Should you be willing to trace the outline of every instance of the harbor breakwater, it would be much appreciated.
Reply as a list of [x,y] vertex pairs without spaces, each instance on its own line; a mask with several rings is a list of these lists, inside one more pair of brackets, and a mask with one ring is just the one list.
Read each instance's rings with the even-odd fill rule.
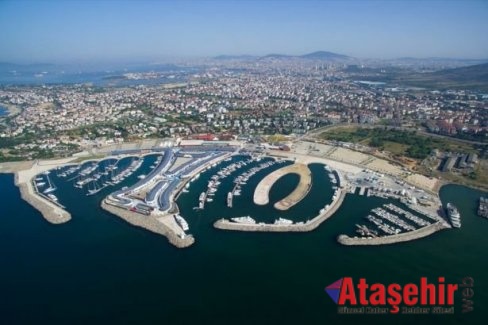
[[343,234],[338,236],[337,240],[340,244],[349,246],[360,245],[384,245],[397,243],[409,241],[426,237],[436,232],[441,230],[451,228],[442,222],[440,221],[419,229],[404,233],[394,235],[378,237],[369,238],[363,237],[350,237]]
[[30,180],[26,182],[20,182],[19,179],[18,172],[15,175],[15,184],[19,189],[22,199],[28,203],[40,212],[44,218],[44,219],[53,224],[61,224],[67,222],[71,219],[71,214],[67,211],[39,195],[35,193],[34,189]]
[[324,211],[316,217],[304,223],[284,224],[255,224],[237,223],[224,219],[217,220],[214,224],[214,228],[226,230],[257,232],[308,232],[314,230],[322,223],[333,215],[339,208],[342,204],[347,192],[341,189],[338,197],[330,206],[326,211]]
[[143,215],[115,206],[111,204],[106,200],[102,200],[101,204],[101,208],[119,217],[132,225],[143,228],[157,234],[162,235],[166,237],[170,243],[179,248],[183,248],[191,246],[195,241],[194,237],[192,235],[188,235],[183,238],[179,237],[176,233],[164,224],[155,218],[151,216],[147,216]]

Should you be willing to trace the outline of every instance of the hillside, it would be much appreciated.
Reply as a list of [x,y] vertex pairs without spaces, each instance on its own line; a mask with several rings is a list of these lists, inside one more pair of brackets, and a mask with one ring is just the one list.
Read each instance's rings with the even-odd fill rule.
[[350,58],[349,56],[326,51],[318,51],[310,53],[303,55],[299,56],[304,59],[323,60],[338,60],[336,59],[342,60],[346,60]]

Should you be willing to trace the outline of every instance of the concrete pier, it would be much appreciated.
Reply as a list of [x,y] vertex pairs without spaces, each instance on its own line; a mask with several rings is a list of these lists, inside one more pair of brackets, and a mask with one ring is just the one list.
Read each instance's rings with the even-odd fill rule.
[[224,219],[219,220],[214,223],[214,227],[218,229],[239,231],[262,232],[308,232],[315,229],[323,222],[332,216],[340,207],[346,195],[346,191],[339,189],[340,192],[337,199],[331,204],[327,210],[325,210],[316,217],[306,222],[290,224],[291,225],[283,224],[251,224],[237,223]]
[[150,231],[154,233],[162,235],[166,237],[170,243],[179,248],[183,248],[191,246],[195,241],[193,235],[187,235],[183,238],[179,237],[174,230],[169,227],[164,223],[153,216],[147,216],[121,208],[111,204],[106,199],[101,202],[101,207],[105,210],[121,218],[132,225],[140,227]]
[[59,204],[57,204],[36,192],[33,184],[33,180],[38,174],[67,163],[72,159],[59,159],[61,160],[47,161],[38,161],[32,164],[32,162],[27,166],[20,165],[22,167],[11,169],[10,172],[15,172],[15,185],[19,187],[21,198],[38,210],[47,221],[53,224],[59,224],[67,222],[71,219],[71,215]]
[[438,231],[450,228],[440,221],[419,229],[412,231],[389,236],[376,237],[372,238],[358,237],[350,237],[346,235],[339,235],[337,240],[340,244],[353,246],[354,245],[383,245],[404,242],[426,237]]

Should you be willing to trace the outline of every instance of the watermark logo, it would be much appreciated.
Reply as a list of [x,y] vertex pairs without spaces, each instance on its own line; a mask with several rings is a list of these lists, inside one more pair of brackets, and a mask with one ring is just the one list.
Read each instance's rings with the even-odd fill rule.
[[473,311],[474,279],[466,276],[460,283],[446,283],[445,277],[438,277],[436,282],[429,282],[427,277],[421,277],[418,283],[410,283],[403,285],[396,283],[387,284],[377,283],[369,284],[365,278],[361,278],[356,281],[351,277],[344,277],[325,287],[325,291],[338,306],[338,313],[344,314],[453,314],[455,310],[455,295],[460,293],[462,297],[462,306],[461,311],[464,313]]
[[462,296],[462,311],[463,313],[472,312],[474,303],[473,301],[474,291],[474,279],[471,277],[464,277],[460,285]]

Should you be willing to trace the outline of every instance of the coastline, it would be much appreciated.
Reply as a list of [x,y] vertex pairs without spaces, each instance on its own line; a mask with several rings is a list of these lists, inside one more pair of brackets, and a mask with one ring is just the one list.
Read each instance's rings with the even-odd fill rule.
[[5,116],[2,117],[10,117],[18,114],[22,112],[22,109],[17,106],[14,105],[1,102],[0,101],[0,106],[1,106],[5,107],[8,111],[8,114]]
[[[342,179],[341,173],[354,172],[360,168],[354,165],[322,157],[308,156],[295,153],[291,154],[273,153],[267,155],[278,157],[295,158],[296,163],[308,164],[317,162],[326,164],[338,171],[342,186],[337,199],[333,201],[327,211],[323,211],[317,216],[305,222],[291,224],[247,224],[237,223],[224,219],[217,220],[213,225],[216,229],[255,232],[306,232],[314,230],[323,222],[332,216],[340,207],[348,191],[346,182]],[[60,224],[68,221],[72,218],[69,212],[42,196],[36,193],[32,180],[40,173],[60,166],[71,165],[76,157],[64,158],[66,159],[34,161],[10,162],[0,164],[0,173],[15,173],[15,184],[19,189],[22,199],[38,210],[47,221],[53,224]],[[172,214],[168,213],[154,214],[148,217],[114,206],[106,198],[100,203],[103,209],[123,219],[132,225],[144,228],[152,232],[165,236],[170,243],[180,248],[191,246],[195,240],[192,235],[185,235],[173,219]],[[407,233],[370,239],[351,237],[344,235],[339,235],[336,240],[343,245],[377,245],[390,244],[418,239],[428,236],[447,227],[439,222]],[[210,165],[226,158],[229,154],[215,159],[199,167],[181,181],[171,195],[171,211],[179,209],[176,200],[185,185],[197,174],[205,170]],[[437,184],[436,195],[439,199],[439,191],[445,185],[453,184],[470,187],[463,184],[458,184],[443,180]],[[97,159],[87,159],[96,161],[113,157],[109,156]]]

